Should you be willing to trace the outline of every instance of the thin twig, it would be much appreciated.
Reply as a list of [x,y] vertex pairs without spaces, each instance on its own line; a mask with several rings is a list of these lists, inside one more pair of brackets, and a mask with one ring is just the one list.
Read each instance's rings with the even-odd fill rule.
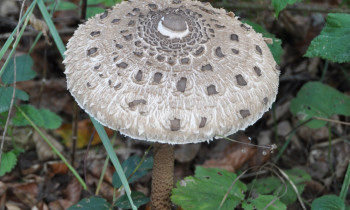
[[75,159],[76,148],[78,131],[78,111],[79,109],[77,104],[74,100],[73,105],[73,111],[72,134],[72,146],[71,161],[72,165],[74,163]]
[[86,18],[87,2],[87,0],[82,0],[81,13],[81,21],[84,21]]
[[303,210],[306,210],[306,208],[303,201],[297,188],[294,183],[285,172],[276,166],[277,168],[280,172],[291,185],[296,194],[300,204],[302,206]]
[[234,142],[248,146],[255,147],[257,147],[267,149],[271,151],[275,151],[273,150],[277,149],[277,145],[276,144],[268,145],[259,145],[243,142],[229,138],[221,135],[217,135],[216,137],[218,137]]
[[148,153],[152,147],[154,145],[150,145],[146,151],[145,151],[143,156],[142,158],[131,174],[128,176],[128,180],[132,179],[131,178],[138,170],[143,163],[146,158],[146,157]]
[[47,48],[46,43],[45,41],[44,53],[43,66],[42,77],[40,87],[38,101],[38,108],[40,108],[42,97],[44,90],[46,78],[47,72]]
[[84,166],[83,172],[84,170],[84,179],[85,183],[89,183],[87,181],[87,175],[86,171],[87,167],[87,158],[90,147],[91,144],[94,136],[95,136],[96,132],[96,130],[94,130],[90,137],[89,142],[87,146],[87,148],[84,155],[84,164],[83,168]]
[[[334,145],[345,141],[345,139],[350,138],[350,135],[347,135],[337,138],[331,140],[331,145]],[[329,142],[327,141],[328,142],[323,142],[316,144],[311,147],[311,150],[319,148],[327,147],[329,146]]]
[[242,172],[239,176],[237,176],[233,182],[231,184],[224,196],[218,208],[218,210],[220,210],[222,207],[228,196],[235,184],[249,169],[246,169],[246,170]]
[[[13,56],[14,64],[14,79],[12,96],[9,109],[8,114],[5,125],[2,137],[0,151],[0,165],[1,167],[2,154],[5,138],[7,130],[9,123],[12,110],[14,104],[16,89],[16,75],[17,77],[16,70],[16,51],[14,51],[14,58]],[[18,25],[22,17],[25,3],[26,0],[23,0],[21,7],[19,19]],[[21,27],[17,27],[16,35],[15,38],[15,43],[17,38],[18,40],[19,30],[20,32],[19,28]],[[28,21],[29,17],[28,16],[26,21]]]
[[341,124],[345,125],[350,126],[350,123],[348,122],[341,121],[337,120],[330,119],[314,116],[311,118],[318,120],[329,122],[340,124]]
[[107,155],[103,166],[101,175],[96,188],[95,195],[98,196],[104,177],[105,173],[106,172],[109,161],[109,156]]

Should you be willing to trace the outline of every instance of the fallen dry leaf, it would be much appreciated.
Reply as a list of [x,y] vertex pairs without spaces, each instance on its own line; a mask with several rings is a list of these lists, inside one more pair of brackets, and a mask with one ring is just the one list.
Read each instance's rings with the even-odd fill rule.
[[58,161],[49,161],[51,162],[47,162],[46,165],[48,169],[48,177],[52,178],[54,176],[60,174],[67,174],[69,170],[66,164],[62,162]]
[[5,195],[5,193],[7,189],[7,185],[3,182],[0,181],[0,195],[1,197],[4,193]]
[[[210,159],[204,162],[203,166],[206,167],[212,167],[224,169],[229,171],[234,172],[239,169],[246,163],[256,154],[257,150],[255,147],[245,145],[241,143],[237,142],[231,142],[226,148],[223,153],[221,158],[219,159]],[[245,134],[241,133],[241,134],[237,136],[235,140],[246,143],[250,143],[249,139],[248,138]]]
[[[113,199],[113,194],[114,190],[113,186],[105,182],[102,182],[98,195],[99,195],[106,199],[110,201]],[[88,173],[86,180],[87,178],[87,183],[89,186],[93,186],[96,188],[94,189],[90,189],[94,194],[97,187],[99,179],[89,174]]]
[[[80,199],[82,191],[82,187],[78,180],[75,178],[73,178],[69,183],[66,188],[63,192],[64,196],[66,201],[65,201],[61,203],[65,208],[65,209],[74,204],[78,202]],[[67,201],[69,202],[66,202]]]
[[4,183],[0,181],[0,209],[5,209],[6,196],[8,195],[6,193],[7,189],[7,185]]
[[22,207],[19,203],[17,203],[10,201],[11,202],[6,202],[6,203],[5,205],[7,210],[22,210],[21,206]]
[[[49,208],[47,204],[42,201],[38,203],[35,207],[35,209],[40,210],[49,210]],[[34,210],[34,206],[33,208],[30,210]]]
[[42,169],[43,165],[41,164],[35,164],[33,165],[32,165],[28,168],[22,169],[21,167],[21,174],[24,176],[32,174],[36,174],[40,172]]
[[[92,134],[93,134],[94,128],[94,127],[90,119],[86,119],[78,122],[77,141],[77,148],[82,148],[87,146]],[[67,147],[71,147],[72,143],[72,124],[63,124],[61,127],[54,131],[62,137],[64,142]],[[95,133],[91,144],[94,145],[101,143],[99,136]],[[106,128],[105,129],[106,131],[108,136],[111,136],[114,132],[113,130]]]
[[[90,171],[92,175],[99,179],[100,175],[101,177],[101,173],[105,160],[103,159],[92,159],[91,157],[88,159],[91,159],[90,162],[87,167],[89,171]],[[109,182],[107,183],[112,184],[112,180],[113,174],[115,171],[114,166],[113,168],[110,164],[109,167],[108,166],[104,176],[104,181]]]
[[65,210],[65,208],[64,208],[59,200],[57,200],[50,202],[48,205],[50,210]]
[[[36,148],[37,155],[40,161],[43,161],[51,159],[56,159],[57,157],[57,155],[53,152],[51,148],[37,132],[34,132],[33,136],[33,140],[35,144]],[[47,133],[45,129],[41,129],[41,133],[42,131],[43,133],[54,146],[59,152],[63,152],[63,146],[53,137]]]
[[18,184],[14,184],[9,187],[9,189],[14,196],[11,200],[19,202],[25,205],[26,206],[33,207],[37,203],[37,199],[39,190],[37,182],[31,181],[30,182]]

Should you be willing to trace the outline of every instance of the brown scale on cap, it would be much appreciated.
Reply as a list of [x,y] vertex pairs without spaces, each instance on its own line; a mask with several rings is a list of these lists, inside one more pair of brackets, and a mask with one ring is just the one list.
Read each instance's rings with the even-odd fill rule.
[[[254,31],[251,27],[237,20],[232,12],[227,13],[222,9],[215,9],[211,5],[189,0],[180,0],[146,1],[136,0],[119,4],[104,13],[92,18],[79,28],[69,42],[65,61],[68,87],[82,108],[89,107],[86,103],[97,103],[107,97],[111,105],[107,105],[106,113],[96,109],[86,111],[97,118],[102,124],[106,125],[134,138],[173,144],[211,140],[215,134],[228,135],[242,129],[255,122],[273,103],[277,92],[279,71],[262,36]],[[147,99],[148,103],[142,105],[145,112],[142,116],[137,112],[125,112],[119,107],[127,107],[124,97],[131,97],[129,101],[137,100],[141,97]],[[228,129],[221,128],[207,115],[205,124],[200,118],[209,112],[214,114]],[[182,129],[180,133],[169,120],[175,117],[181,120]],[[214,106],[222,99],[229,99],[233,104],[224,108]],[[249,103],[249,115],[243,114],[240,118],[235,114],[247,109],[246,103]],[[86,45],[78,42],[85,39],[89,40]],[[236,117],[226,118],[227,112]],[[159,103],[166,107],[157,110]],[[190,123],[192,118],[197,120],[197,124]],[[194,131],[201,128],[198,134],[193,135]],[[186,104],[197,100],[198,104]],[[90,93],[95,97],[89,97],[85,95]],[[256,86],[255,81],[259,81],[260,86]],[[109,116],[119,116],[113,120]],[[77,95],[77,91],[86,93]],[[90,91],[101,91],[96,94]],[[95,101],[87,101],[85,97]],[[90,87],[85,82],[90,81]],[[85,83],[82,87],[79,83]],[[239,127],[235,124],[239,121]],[[148,122],[154,122],[152,126]],[[255,52],[255,56],[250,55]]]
[[261,71],[262,72],[260,68],[256,66],[253,67],[253,68],[255,72],[257,75],[257,76],[261,76],[262,75]]
[[99,31],[93,31],[89,34],[93,37],[96,37],[100,35],[101,32]]
[[98,48],[94,47],[89,49],[88,49],[86,54],[88,55],[86,56],[91,56],[95,54],[97,52]]
[[237,74],[239,75],[236,75],[237,84],[240,86],[246,86],[247,84],[246,80],[245,80],[241,74]]
[[210,85],[207,87],[207,91],[208,95],[213,95],[218,93],[216,90],[216,89],[215,85]]
[[212,71],[213,69],[212,65],[210,64],[205,64],[207,65],[203,65],[201,68],[202,71]]
[[201,117],[201,120],[199,124],[199,128],[201,128],[205,127],[207,120],[207,118],[205,117]]
[[137,81],[141,81],[142,79],[143,74],[141,70],[139,70],[135,76],[135,80]]
[[185,92],[187,80],[187,78],[183,77],[182,77],[181,78],[177,83],[176,87],[177,91],[184,92]]
[[162,78],[162,76],[163,74],[159,72],[157,72],[154,74],[153,83],[155,84],[159,84]]
[[217,47],[215,50],[215,55],[220,58],[226,57],[225,56],[222,52],[222,51],[221,47]]

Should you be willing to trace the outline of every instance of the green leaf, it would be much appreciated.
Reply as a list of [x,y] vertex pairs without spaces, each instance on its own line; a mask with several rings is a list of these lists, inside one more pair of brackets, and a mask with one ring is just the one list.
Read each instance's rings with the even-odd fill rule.
[[113,6],[118,3],[122,2],[122,0],[105,0],[105,4],[104,2],[105,6],[109,7]]
[[[133,200],[134,204],[137,208],[141,206],[150,202],[150,199],[143,194],[144,193],[134,191],[130,193]],[[123,195],[117,200],[115,205],[120,208],[125,209],[130,209],[132,208],[129,201],[127,196],[125,195]]]
[[94,7],[90,6],[88,7],[87,8],[86,15],[86,19],[93,17],[97,14],[102,13],[106,10],[105,9],[100,7]]
[[314,200],[311,207],[311,210],[345,210],[345,205],[343,200],[337,196],[333,195],[325,195]]
[[95,209],[102,210],[108,210],[110,209],[110,205],[105,199],[98,197],[92,197],[88,198],[85,198],[80,201],[76,204],[68,208],[68,210],[97,210]]
[[350,62],[350,14],[345,14],[329,13],[327,17],[327,21],[326,25],[321,32],[320,35],[315,38],[311,43],[305,55],[307,57],[320,57],[335,62],[343,63],[344,62]]
[[277,197],[272,195],[259,195],[258,197],[253,199],[251,198],[248,199],[243,201],[242,204],[242,208],[245,210],[263,209],[270,210],[282,210],[287,209],[286,205],[280,201],[279,201]]
[[87,5],[92,5],[104,3],[107,1],[105,0],[87,0]]
[[282,43],[280,39],[276,38],[275,35],[272,34],[266,31],[267,30],[260,25],[250,21],[245,21],[243,22],[247,23],[252,26],[255,31],[262,34],[264,36],[262,37],[270,38],[274,41],[273,42],[272,44],[268,44],[268,46],[277,64],[280,64],[281,60],[281,57],[283,53],[283,50],[281,46]]
[[[270,176],[270,177],[258,179],[253,181],[249,186],[260,194],[274,194],[274,196],[281,196],[279,200],[285,204],[289,205],[295,202],[297,198],[297,195],[291,184],[286,180],[284,184],[281,180],[274,176]],[[304,190],[306,181],[311,180],[311,176],[302,170],[297,168],[292,169],[284,171],[296,187],[300,195]]]
[[271,3],[271,4],[275,10],[275,17],[277,18],[280,12],[281,11],[286,7],[287,7],[288,4],[293,4],[297,2],[299,2],[302,0],[272,0]]
[[[138,169],[128,181],[129,184],[139,179],[148,173],[153,167],[153,157],[147,157]],[[129,178],[129,177],[135,169],[140,162],[141,161],[140,157],[136,156],[132,156],[123,162],[122,167],[126,177]],[[122,183],[116,171],[113,175],[112,179],[112,183],[115,188],[118,188],[122,186]]]
[[1,159],[0,172],[0,176],[2,176],[6,173],[11,171],[15,166],[17,162],[17,158],[15,154],[12,152],[6,152],[8,153],[3,153]]
[[[297,97],[292,100],[290,106],[290,110],[292,114],[299,117],[302,122],[306,121],[315,116],[325,118],[330,118],[332,115],[337,114],[348,116],[350,116],[350,97],[327,85],[323,84],[319,82],[308,82],[301,88],[297,94]],[[317,120],[313,120],[305,125],[314,128],[319,128],[325,125],[327,123],[324,121]]]
[[[78,8],[77,5],[68,1],[66,1],[60,0],[62,1],[57,1],[59,2],[55,9],[57,11],[74,10]],[[54,3],[53,1],[51,5],[50,5],[48,9],[50,10],[54,9],[55,4]]]
[[270,194],[272,193],[281,186],[281,182],[277,177],[273,176],[271,176],[264,178],[256,179],[249,184],[248,187],[249,188],[253,188],[258,192],[261,194]]
[[238,180],[236,180],[237,175],[221,169],[197,167],[195,171],[195,176],[193,177],[191,176],[187,177],[182,181],[177,182],[176,187],[172,190],[172,194],[171,199],[174,203],[180,206],[185,210],[190,209],[195,209],[208,210],[217,209],[228,191],[232,183],[236,181],[228,195],[221,209],[224,210],[229,209],[231,210],[241,203],[245,196],[243,193],[247,188],[245,184]]
[[[0,87],[0,113],[7,111],[9,109],[12,97],[13,92],[13,88],[12,86],[10,87]],[[16,89],[15,96],[16,99],[21,99],[19,100],[27,101],[29,98],[28,94],[25,92],[21,90]]]
[[[22,105],[20,107],[36,125],[47,129],[56,129],[61,126],[62,120],[59,116],[52,112],[46,109],[38,109],[30,105]],[[12,121],[15,126],[27,126],[31,124],[24,118],[24,117],[20,112],[16,112],[16,114]]]
[[[30,80],[36,76],[36,74],[31,68],[33,64],[33,61],[30,55],[26,54],[24,55],[18,56],[15,58],[16,62],[16,82]],[[14,59],[10,59],[9,63],[5,69],[3,74],[1,77],[2,82],[5,84],[12,84],[14,81]]]
[[8,112],[2,112],[4,113],[0,113],[0,126],[5,126],[8,114]]

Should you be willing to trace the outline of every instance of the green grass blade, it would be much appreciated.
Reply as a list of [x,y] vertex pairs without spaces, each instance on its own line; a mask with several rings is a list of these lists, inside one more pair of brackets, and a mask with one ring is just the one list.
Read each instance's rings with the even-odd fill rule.
[[65,57],[64,54],[64,53],[66,50],[65,46],[62,41],[56,28],[52,20],[50,15],[47,10],[43,2],[43,0],[37,0],[37,4],[46,23],[47,24],[56,45],[63,59]]
[[0,71],[0,78],[1,76],[5,70],[5,69],[7,66],[15,51],[20,40],[27,25],[29,20],[29,18],[32,13],[34,9],[34,7],[32,7],[32,8],[29,12],[21,29],[18,35],[18,37],[17,37],[12,49],[9,54]]
[[76,170],[73,167],[66,159],[55,147],[50,141],[41,131],[36,125],[28,116],[20,107],[16,106],[17,110],[19,110],[23,116],[38,133],[45,141],[50,147],[54,153],[58,155],[59,157],[65,164],[81,184],[84,190],[87,190],[87,186]]
[[279,152],[274,161],[276,163],[277,163],[279,159],[280,159],[284,152],[286,150],[290,143],[292,139],[292,138],[296,133],[296,129],[292,131],[289,135],[287,139],[279,151]]
[[[43,34],[43,33],[41,30],[36,37],[36,38],[32,44],[32,45],[29,51],[28,50],[28,54],[31,54],[33,52],[34,48],[39,40]],[[56,0],[53,7],[53,8],[55,8],[50,11],[50,17],[52,18],[54,12],[58,2]]]
[[[19,23],[15,28],[9,37],[6,41],[3,47],[1,48],[0,53],[0,60],[2,59],[5,53],[14,40],[14,37],[17,31],[18,26],[22,25],[23,21],[24,22],[28,15],[31,15],[34,7],[36,3],[37,0],[36,0],[31,3],[31,4],[28,8],[24,15],[22,17]],[[1,73],[0,75],[1,77]]]
[[97,131],[106,150],[111,160],[111,161],[116,169],[116,171],[121,180],[124,187],[130,203],[131,203],[132,208],[133,210],[137,210],[136,206],[135,206],[131,197],[131,191],[126,177],[119,161],[113,149],[113,146],[112,146],[106,133],[103,126],[92,117],[90,117],[91,120],[95,127],[96,131]]
[[339,196],[341,199],[345,201],[349,188],[350,184],[350,164],[349,162],[347,170],[343,183],[341,191]]

